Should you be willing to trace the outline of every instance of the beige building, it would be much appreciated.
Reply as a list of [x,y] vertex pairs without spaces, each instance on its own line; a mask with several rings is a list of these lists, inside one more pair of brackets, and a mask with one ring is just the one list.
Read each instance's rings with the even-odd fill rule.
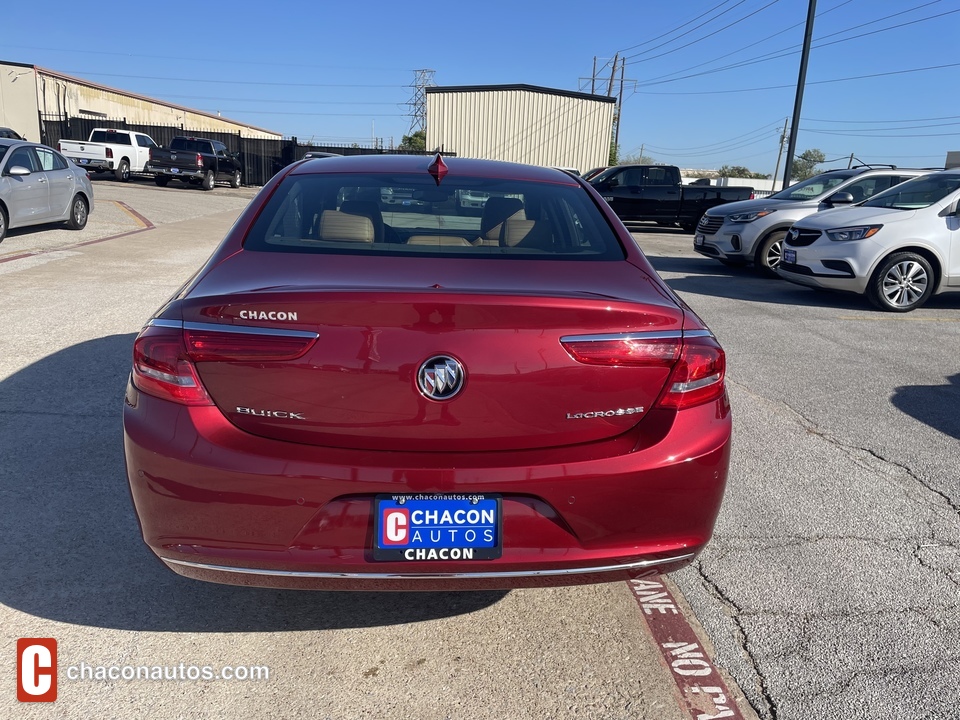
[[608,164],[616,103],[615,98],[527,85],[426,87],[426,140],[428,149],[442,149],[462,157],[482,158],[539,165],[572,168],[582,171]]
[[134,124],[178,126],[190,130],[236,133],[248,138],[282,139],[282,134],[227,119],[222,117],[94,83],[35,66],[8,62],[0,62],[0,126],[11,128],[31,141],[39,141],[41,136],[41,115],[51,119],[83,118],[102,119],[108,126],[110,120],[122,120]]

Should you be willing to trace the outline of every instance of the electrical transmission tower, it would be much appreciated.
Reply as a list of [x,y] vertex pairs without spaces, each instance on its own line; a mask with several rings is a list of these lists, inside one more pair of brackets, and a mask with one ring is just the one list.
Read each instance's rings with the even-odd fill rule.
[[435,70],[429,69],[414,70],[415,78],[413,85],[413,100],[407,104],[411,107],[411,123],[409,131],[410,135],[426,129],[426,88],[437,85],[434,81]]

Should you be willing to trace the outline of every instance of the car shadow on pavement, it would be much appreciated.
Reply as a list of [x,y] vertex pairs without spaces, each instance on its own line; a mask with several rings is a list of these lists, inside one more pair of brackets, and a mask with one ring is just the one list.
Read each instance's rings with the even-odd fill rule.
[[0,382],[0,525],[5,530],[0,538],[0,602],[23,613],[65,623],[130,630],[212,632],[261,632],[383,626],[461,615],[488,607],[503,599],[507,591],[431,593],[382,593],[283,591],[216,585],[182,578],[166,568],[144,545],[132,506],[124,468],[122,442],[121,405],[130,364],[134,334],[110,336],[74,345],[32,364]]
[[960,439],[960,375],[958,373],[947,378],[949,385],[915,386],[903,386],[896,388],[891,401],[893,405],[906,414],[953,438]]

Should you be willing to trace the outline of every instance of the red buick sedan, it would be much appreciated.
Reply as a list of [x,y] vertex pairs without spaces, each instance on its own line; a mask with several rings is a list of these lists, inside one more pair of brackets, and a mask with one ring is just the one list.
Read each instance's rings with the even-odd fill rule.
[[662,282],[623,226],[589,184],[559,170],[469,159],[371,156],[306,160],[283,169],[254,199],[204,267],[158,311],[136,339],[124,409],[125,455],[129,483],[145,542],[170,569],[189,577],[216,582],[270,587],[360,590],[488,589],[601,582],[676,569],[692,561],[711,536],[727,480],[731,432],[723,350],[702,321]]

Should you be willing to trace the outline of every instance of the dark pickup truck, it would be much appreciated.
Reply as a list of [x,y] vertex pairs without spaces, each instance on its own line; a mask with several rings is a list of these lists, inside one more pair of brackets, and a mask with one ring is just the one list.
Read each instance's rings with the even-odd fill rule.
[[203,138],[179,136],[172,139],[168,148],[151,148],[149,160],[143,172],[155,174],[155,183],[162,187],[167,185],[171,178],[199,185],[205,190],[212,190],[216,182],[228,182],[233,189],[240,187],[242,174],[240,162],[236,154],[229,152],[224,144],[218,141]]
[[679,167],[664,165],[623,165],[612,167],[589,180],[622,221],[653,221],[666,226],[678,225],[685,230],[692,232],[707,209],[726,203],[753,198],[753,187],[723,187],[699,184],[682,186]]

